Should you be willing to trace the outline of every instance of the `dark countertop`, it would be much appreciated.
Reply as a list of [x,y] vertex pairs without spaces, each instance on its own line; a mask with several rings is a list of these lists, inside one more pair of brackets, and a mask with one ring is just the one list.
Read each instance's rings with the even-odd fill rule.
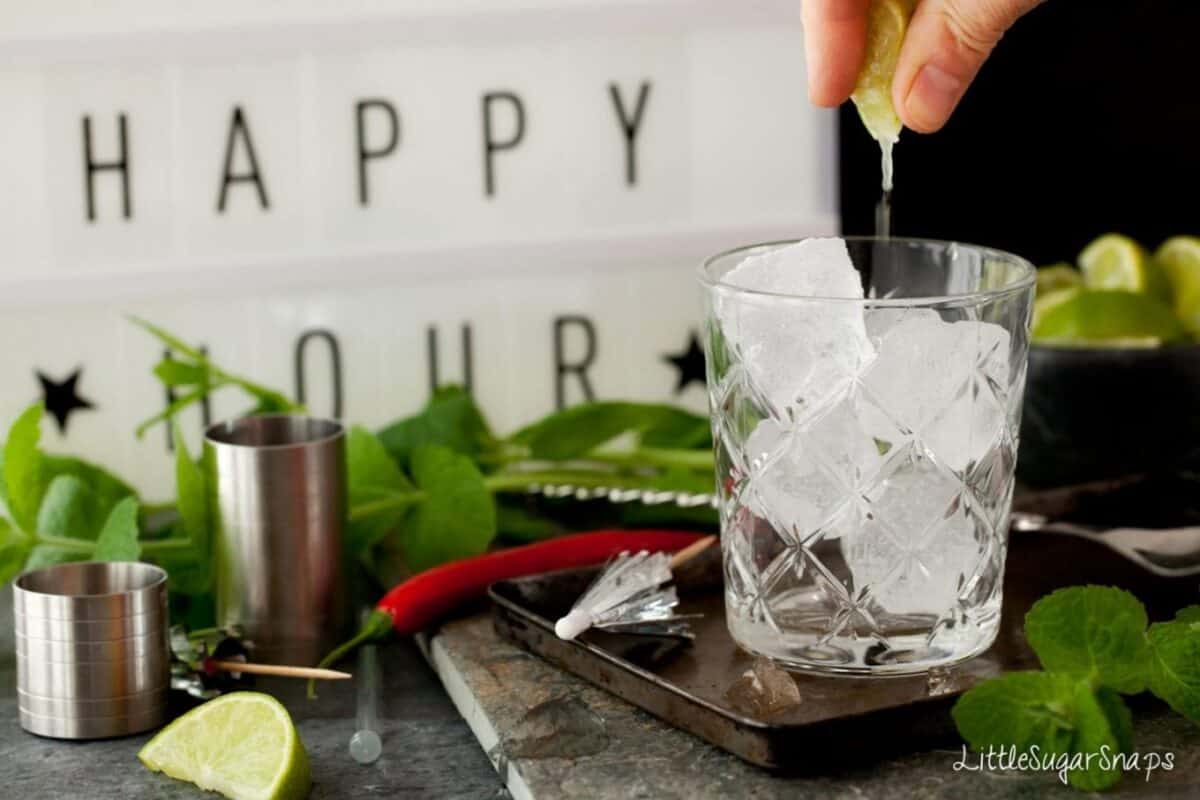
[[[326,684],[318,700],[306,701],[301,681],[262,682],[258,685],[283,700],[295,718],[312,763],[314,785],[311,798],[401,797],[406,799],[475,800],[508,796],[490,763],[412,641],[394,641],[380,648],[383,689],[380,727],[384,752],[376,763],[364,767],[352,761],[346,749],[354,728],[355,696],[352,681]],[[135,757],[148,735],[92,742],[69,742],[40,738],[22,730],[18,723],[10,588],[4,587],[0,601],[0,788],[0,796],[36,800],[94,800],[117,797],[162,800],[216,797],[193,786],[147,771]]]

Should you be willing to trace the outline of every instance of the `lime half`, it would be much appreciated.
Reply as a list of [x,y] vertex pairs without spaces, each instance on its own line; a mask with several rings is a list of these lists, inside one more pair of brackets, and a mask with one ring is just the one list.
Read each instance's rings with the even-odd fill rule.
[[872,0],[869,14],[866,52],[863,66],[851,97],[867,130],[874,139],[882,143],[894,144],[898,140],[902,125],[892,102],[892,85],[901,47],[915,4],[914,0]]
[[1182,325],[1162,302],[1151,296],[1124,291],[1086,291],[1080,291],[1043,311],[1033,329],[1033,338],[1041,343],[1066,343],[1121,347],[1132,341],[1138,341],[1144,348],[1147,342],[1172,342],[1185,336]]
[[143,747],[137,756],[147,768],[238,800],[299,800],[307,795],[311,784],[310,769],[307,755],[286,709],[271,696],[254,692],[235,692],[207,702],[177,719],[161,731]]
[[1084,249],[1078,259],[1085,286],[1090,289],[1111,290],[1153,294],[1165,299],[1169,297],[1170,287],[1161,271],[1142,247],[1129,237],[1118,234],[1106,234],[1095,240]]
[[1190,333],[1200,336],[1200,238],[1188,236],[1178,236],[1165,241],[1156,252],[1154,258],[1165,274],[1171,286],[1176,314]]

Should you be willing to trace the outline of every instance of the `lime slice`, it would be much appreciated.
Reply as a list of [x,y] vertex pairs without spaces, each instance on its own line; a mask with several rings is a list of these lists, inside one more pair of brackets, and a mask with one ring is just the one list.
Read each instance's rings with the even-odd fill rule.
[[869,14],[866,53],[856,86],[851,97],[867,130],[874,139],[882,143],[893,144],[898,140],[902,125],[892,102],[892,83],[905,33],[915,5],[914,0],[872,0]]
[[1162,302],[1151,296],[1124,291],[1080,291],[1044,311],[1033,329],[1033,338],[1040,343],[1059,343],[1068,342],[1081,345],[1122,346],[1121,341],[1154,339],[1163,342],[1176,341],[1185,335],[1182,325]]
[[1118,234],[1106,234],[1096,239],[1083,250],[1078,259],[1085,286],[1090,289],[1113,290],[1154,294],[1165,299],[1169,298],[1170,286],[1162,272],[1139,244],[1128,237]]
[[1174,299],[1174,306],[1176,314],[1190,333],[1200,336],[1200,238],[1188,236],[1178,236],[1165,241],[1155,253],[1154,260],[1161,267],[1171,286]]
[[1044,292],[1039,288],[1034,304],[1032,326],[1035,331],[1038,327],[1041,321],[1048,312],[1079,294],[1083,290],[1077,286],[1055,289]]
[[1036,290],[1037,296],[1041,297],[1051,292],[1069,288],[1081,286],[1083,281],[1082,274],[1071,265],[1064,262],[1060,262],[1052,265],[1038,268],[1036,279]]
[[137,756],[150,769],[238,800],[299,800],[308,794],[311,782],[308,757],[286,709],[273,697],[255,692],[235,692],[207,702],[175,720],[147,743]]

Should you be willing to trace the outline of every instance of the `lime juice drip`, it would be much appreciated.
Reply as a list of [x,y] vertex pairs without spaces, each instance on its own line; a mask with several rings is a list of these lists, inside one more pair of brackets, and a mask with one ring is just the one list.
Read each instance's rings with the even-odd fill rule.
[[885,139],[881,139],[879,143],[881,150],[881,160],[882,188],[885,193],[890,193],[893,188],[894,170],[894,161],[893,156],[895,144],[895,140],[889,141]]
[[875,235],[880,238],[890,238],[891,228],[891,197],[893,188],[894,168],[894,162],[893,158],[895,142],[883,139],[879,142],[881,151],[882,192],[880,200],[876,207],[875,214]]
[[891,224],[891,191],[886,189],[882,192],[880,200],[875,209],[875,234],[878,238],[885,239],[890,238]]

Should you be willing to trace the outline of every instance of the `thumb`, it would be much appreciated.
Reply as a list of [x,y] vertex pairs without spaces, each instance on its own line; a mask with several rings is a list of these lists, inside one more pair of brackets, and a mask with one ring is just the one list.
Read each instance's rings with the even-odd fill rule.
[[1005,32],[1019,17],[1039,4],[1043,0],[920,0],[908,28],[893,82],[893,102],[904,124],[915,131],[927,133],[940,129],[946,122],[984,62]]

